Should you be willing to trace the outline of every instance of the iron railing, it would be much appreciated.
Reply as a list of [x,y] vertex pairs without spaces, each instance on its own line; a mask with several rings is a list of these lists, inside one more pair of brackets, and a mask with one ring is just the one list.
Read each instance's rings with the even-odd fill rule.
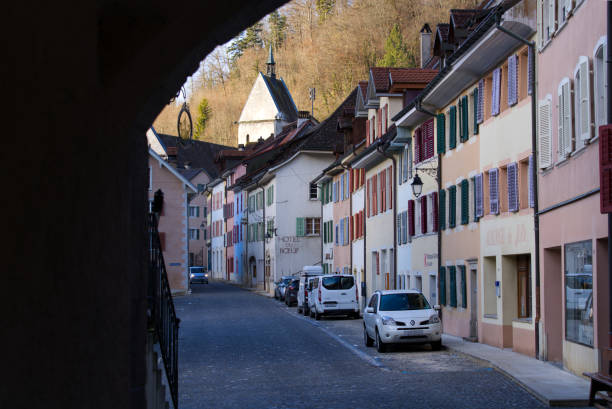
[[179,320],[176,315],[163,256],[159,232],[157,226],[157,215],[149,212],[148,217],[149,255],[149,266],[148,289],[149,329],[154,332],[156,339],[159,343],[171,395],[175,408],[178,408],[178,342]]

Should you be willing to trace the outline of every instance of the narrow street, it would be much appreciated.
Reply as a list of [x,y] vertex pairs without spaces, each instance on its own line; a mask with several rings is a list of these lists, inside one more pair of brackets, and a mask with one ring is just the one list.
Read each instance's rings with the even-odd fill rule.
[[358,321],[335,319],[316,321],[298,315],[294,309],[276,301],[226,284],[212,283],[208,285],[194,285],[192,295],[174,299],[181,319],[179,365],[180,370],[179,389],[181,408],[341,408],[406,407],[415,408],[539,408],[545,406],[509,379],[488,366],[452,351],[433,352],[427,347],[401,347],[379,355],[374,349],[363,346]]

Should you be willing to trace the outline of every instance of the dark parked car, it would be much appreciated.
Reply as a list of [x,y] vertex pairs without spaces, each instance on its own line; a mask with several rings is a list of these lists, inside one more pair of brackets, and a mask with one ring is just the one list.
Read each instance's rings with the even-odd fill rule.
[[284,299],[286,286],[290,284],[293,279],[293,277],[289,276],[283,276],[279,281],[275,283],[275,295],[274,293],[275,299],[277,299],[283,301]]
[[297,296],[299,285],[299,279],[295,279],[286,287],[285,292],[285,304],[290,307],[294,305],[295,303],[297,306]]

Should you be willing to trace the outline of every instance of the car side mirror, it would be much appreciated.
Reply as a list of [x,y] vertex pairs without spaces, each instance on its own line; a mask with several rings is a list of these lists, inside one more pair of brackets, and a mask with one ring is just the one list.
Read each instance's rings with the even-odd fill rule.
[[374,308],[372,307],[367,307],[365,311],[367,313],[374,313]]
[[441,306],[439,304],[435,304],[437,305],[434,305],[434,310],[440,311],[441,310]]

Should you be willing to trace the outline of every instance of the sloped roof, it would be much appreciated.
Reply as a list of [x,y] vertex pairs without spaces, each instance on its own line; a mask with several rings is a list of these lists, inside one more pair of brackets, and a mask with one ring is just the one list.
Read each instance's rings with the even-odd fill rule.
[[232,147],[206,142],[195,140],[188,141],[180,139],[179,137],[160,133],[155,133],[166,148],[173,147],[177,147],[177,169],[185,168],[186,164],[191,169],[201,168],[213,179],[219,176],[219,171],[213,160],[219,151],[226,149],[232,149]]
[[202,172],[202,168],[195,168],[183,169],[185,168],[176,170],[188,180],[191,180],[201,172]]
[[362,94],[363,100],[365,101],[367,97],[367,93],[368,81],[359,81],[358,85]]
[[262,76],[275,103],[278,110],[285,116],[284,120],[288,122],[292,122],[297,120],[297,108],[288,89],[285,84],[282,78],[279,79],[268,76],[261,73]]
[[373,83],[376,92],[384,92],[388,91],[390,83],[389,82],[389,67],[370,67],[370,77]]
[[456,28],[467,28],[471,21],[473,17],[478,15],[483,12],[482,10],[466,9],[450,9],[450,21],[452,25]]
[[389,68],[389,74],[392,84],[399,83],[417,83],[426,84],[430,81],[438,74],[438,70],[415,68]]
[[437,25],[437,36],[438,34],[443,42],[447,42],[450,28],[450,24],[445,23],[441,23]]

